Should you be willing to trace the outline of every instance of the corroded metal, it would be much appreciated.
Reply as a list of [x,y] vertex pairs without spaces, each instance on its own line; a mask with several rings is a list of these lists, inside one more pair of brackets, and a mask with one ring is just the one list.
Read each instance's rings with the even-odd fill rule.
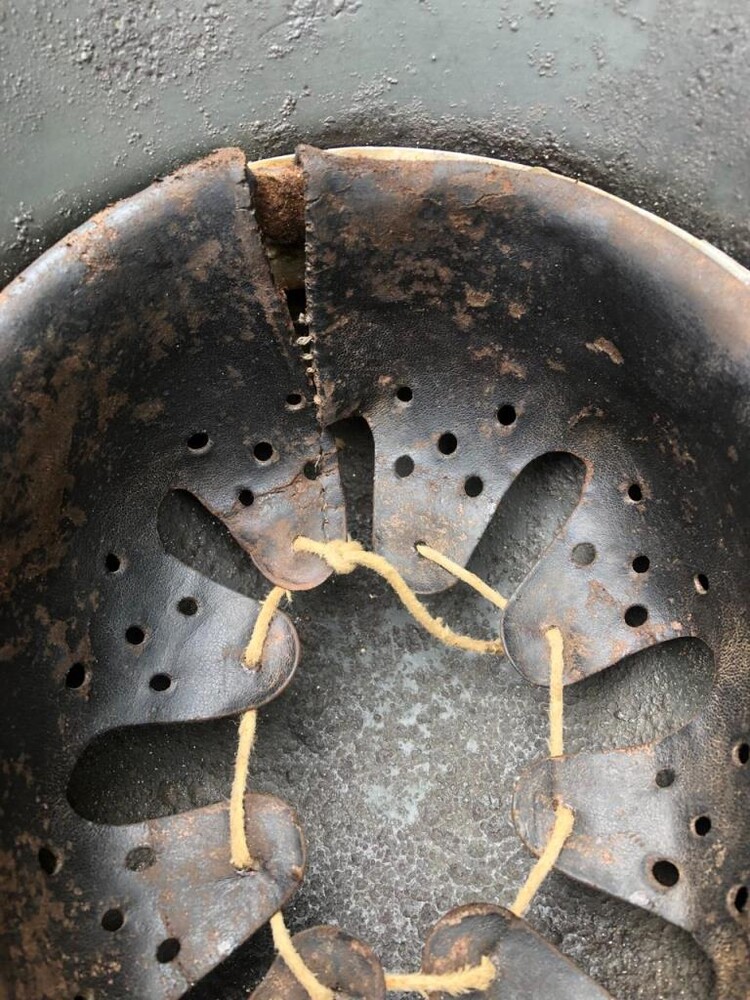
[[[298,884],[305,860],[293,813],[275,800],[253,799],[247,836],[261,838],[265,868],[258,874],[241,876],[228,863],[226,810],[211,808],[137,827],[98,827],[77,816],[66,797],[66,783],[84,746],[107,729],[143,723],[172,723],[236,713],[274,698],[290,680],[299,657],[296,633],[284,614],[275,617],[259,670],[247,670],[241,660],[259,604],[223,588],[166,554],[157,533],[158,506],[171,489],[189,490],[223,521],[270,580],[297,589],[315,586],[329,573],[319,560],[291,555],[294,535],[345,532],[334,446],[319,427],[289,312],[274,285],[252,212],[251,187],[242,153],[228,149],[188,168],[94,218],[48,253],[4,291],[0,305],[0,384],[3,478],[2,561],[4,665],[2,877],[3,971],[17,1000],[88,996],[177,997],[271,916]],[[132,872],[126,859],[140,846],[156,852],[153,867]],[[160,953],[156,951],[163,940],[179,939],[179,954]]]
[[[372,428],[375,443],[374,544],[422,592],[446,587],[451,579],[417,554],[414,542],[425,541],[465,564],[514,477],[533,459],[547,452],[570,452],[585,463],[586,477],[578,506],[509,603],[502,624],[508,652],[521,673],[536,683],[547,683],[550,655],[544,632],[554,624],[564,633],[567,684],[605,669],[639,650],[683,635],[698,638],[712,649],[716,666],[715,689],[698,720],[656,748],[545,764],[517,805],[522,834],[538,852],[548,835],[553,794],[575,806],[577,834],[560,860],[564,870],[693,930],[714,961],[720,997],[745,997],[750,985],[746,892],[750,875],[748,766],[740,761],[750,740],[750,537],[748,517],[750,430],[750,275],[719,253],[649,215],[591,188],[541,171],[481,159],[433,153],[342,151],[327,153],[303,147],[299,155],[307,185],[308,318],[314,342],[323,420],[360,409]],[[661,857],[679,867],[678,886],[655,884],[650,864]],[[653,775],[659,767],[671,768],[678,777],[671,793],[656,789]],[[713,823],[709,837],[696,836],[692,823],[705,811]]]
[[525,775],[519,784],[514,803],[514,818],[521,837],[535,853],[541,853],[554,821],[553,802],[560,797],[574,809],[577,822],[556,866],[567,874],[654,912],[691,932],[715,962],[718,997],[742,1000],[748,995],[750,916],[747,900],[750,871],[747,832],[750,766],[741,762],[739,751],[747,724],[740,729],[716,701],[706,713],[685,728],[659,743],[607,753],[576,755],[543,762]]
[[[241,153],[225,150],[92,219],[18,279],[0,300],[3,485],[3,655],[6,665],[3,867],[6,946],[18,999],[76,995],[176,997],[280,907],[302,876],[303,848],[294,815],[276,800],[250,800],[248,835],[264,870],[242,877],[228,867],[224,806],[136,827],[96,827],[74,814],[64,792],[76,758],[95,736],[114,727],[230,714],[272,699],[291,679],[298,653],[294,629],[282,615],[275,617],[262,667],[251,673],[240,662],[258,607],[165,555],[156,529],[158,505],[170,489],[188,490],[223,521],[270,581],[292,588],[315,587],[329,572],[320,560],[292,553],[294,536],[344,537],[346,528],[331,423],[358,410],[369,422],[375,441],[374,544],[420,592],[440,591],[453,580],[415,552],[421,540],[465,564],[511,483],[534,458],[555,450],[575,454],[587,469],[579,505],[508,604],[502,628],[518,671],[536,684],[548,681],[547,627],[564,632],[567,684],[596,673],[649,646],[690,635],[711,647],[717,668],[713,694],[692,724],[655,746],[544,762],[520,784],[514,814],[524,840],[537,852],[546,840],[556,797],[574,806],[576,831],[560,858],[561,870],[689,928],[714,960],[719,997],[735,1000],[750,990],[747,902],[750,850],[745,832],[750,790],[750,544],[746,506],[750,441],[750,278],[721,254],[604,193],[541,171],[476,158],[393,150],[322,152],[303,147],[298,160],[267,161],[246,174]],[[428,942],[424,968],[450,967],[468,949],[560,976],[560,996],[604,995],[505,911],[482,906],[448,915]],[[382,971],[368,948],[324,927],[295,938],[323,979],[352,996],[382,997]],[[255,996],[296,996],[300,989],[279,962]],[[290,316],[279,290],[300,288],[303,233],[308,301],[303,315]],[[655,863],[668,861],[679,874],[671,886],[655,877]],[[228,899],[226,922],[213,908]]]

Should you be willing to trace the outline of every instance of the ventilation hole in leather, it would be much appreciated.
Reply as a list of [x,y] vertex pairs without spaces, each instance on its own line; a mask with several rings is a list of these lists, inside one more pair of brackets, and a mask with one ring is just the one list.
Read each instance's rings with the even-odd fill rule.
[[408,386],[401,386],[396,389],[395,395],[398,401],[402,403],[407,404],[411,402],[413,398],[413,390]]
[[109,552],[105,557],[104,564],[108,573],[116,573],[121,569],[122,563],[121,558],[114,553]]
[[163,673],[159,673],[152,676],[149,682],[149,685],[152,690],[156,692],[162,692],[166,691],[171,687],[172,681],[169,675]]
[[194,616],[198,610],[198,601],[193,597],[182,597],[177,604],[178,611],[185,616]]
[[53,850],[46,846],[42,846],[38,852],[38,862],[41,869],[46,875],[54,875],[60,870],[61,864],[59,857]]
[[679,882],[680,874],[678,867],[672,861],[665,859],[660,859],[653,863],[651,871],[656,882],[660,885],[666,888],[672,888]]
[[746,766],[750,760],[750,745],[746,742],[740,742],[734,747],[733,755],[735,762],[740,766]]
[[632,605],[624,612],[624,620],[629,627],[636,628],[645,624],[648,618],[648,610],[642,605]]
[[510,426],[514,424],[517,418],[517,413],[515,407],[510,404],[503,404],[497,411],[497,418],[500,424],[504,426]]
[[438,450],[444,455],[451,455],[457,450],[458,442],[456,436],[450,432],[446,432],[441,435],[438,440]]
[[738,913],[743,914],[747,912],[748,907],[749,893],[747,885],[742,885],[734,888],[732,895],[733,896],[732,903],[734,908]]
[[596,560],[596,548],[592,543],[584,542],[574,546],[571,555],[573,562],[578,566],[583,567],[591,565]]
[[302,409],[306,404],[306,397],[300,392],[296,392],[291,392],[287,395],[285,403],[287,409],[294,411]]
[[255,497],[253,491],[247,488],[244,488],[239,491],[238,496],[239,503],[244,507],[249,507],[254,503]]
[[[164,550],[169,555],[219,584],[251,597],[262,597],[268,590],[268,582],[255,565],[251,558],[235,540],[225,525],[205,508],[196,497],[184,490],[174,490],[165,495],[159,507],[157,518],[157,530]],[[175,567],[176,580],[180,578],[179,567]]]
[[656,785],[661,789],[670,787],[674,784],[676,776],[674,770],[670,768],[663,768],[656,773],[655,780]]
[[115,932],[122,928],[124,921],[124,916],[122,912],[119,908],[111,908],[104,913],[101,919],[101,925],[103,929],[109,932]]
[[483,480],[478,476],[474,475],[467,478],[464,485],[464,490],[467,496],[474,498],[479,496],[483,492],[484,486]]
[[627,493],[629,500],[634,503],[640,503],[643,499],[643,493],[641,485],[637,483],[632,483],[628,488]]
[[204,452],[208,449],[211,442],[209,435],[206,431],[198,431],[191,434],[187,439],[186,443],[188,448],[194,452]]
[[311,481],[315,481],[319,478],[320,472],[318,462],[314,460],[306,462],[303,468],[303,473],[306,478]]
[[[138,823],[211,805],[229,797],[237,735],[237,722],[229,717],[185,723],[155,724],[122,727],[99,734],[84,748],[73,768],[67,785],[67,800],[74,811],[84,819],[98,824],[119,825]],[[153,864],[156,856],[148,845],[134,847],[126,856],[124,865],[132,871],[141,871]]]
[[270,461],[274,454],[274,449],[272,443],[265,441],[261,441],[254,446],[253,453],[257,461],[261,463],[266,463]]
[[702,815],[695,818],[693,825],[694,831],[698,836],[703,837],[707,836],[712,827],[712,823],[710,817],[706,815]]
[[71,666],[67,672],[65,680],[65,686],[70,689],[78,689],[83,685],[86,679],[86,669],[84,664],[80,662],[76,662]]
[[709,590],[709,579],[705,573],[697,573],[694,578],[694,585],[697,593],[703,595],[707,594]]
[[143,644],[146,636],[145,631],[141,626],[135,625],[131,625],[126,629],[125,636],[126,640],[130,645],[137,646]]
[[415,467],[413,459],[407,455],[402,455],[396,459],[394,466],[394,470],[397,477],[401,478],[405,478],[411,475]]
[[636,573],[641,574],[648,572],[650,568],[650,559],[644,555],[639,555],[634,558],[632,562],[632,568]]
[[701,711],[710,695],[715,680],[714,659],[711,649],[697,637],[680,637],[644,648],[566,689],[566,751],[573,753],[592,752],[659,741],[682,728]]
[[156,959],[159,963],[164,964],[171,962],[177,957],[181,949],[180,941],[176,938],[168,938],[161,942],[157,948],[156,953]]
[[126,856],[125,861],[125,866],[129,871],[138,872],[146,870],[152,866],[156,860],[156,855],[154,850],[148,845],[142,845],[130,850]]

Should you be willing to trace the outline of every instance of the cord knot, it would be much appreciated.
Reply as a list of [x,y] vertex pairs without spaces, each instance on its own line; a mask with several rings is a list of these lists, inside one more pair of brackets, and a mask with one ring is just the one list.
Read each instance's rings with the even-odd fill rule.
[[304,552],[313,554],[324,560],[336,573],[342,575],[351,573],[361,564],[361,560],[357,558],[358,554],[364,551],[363,546],[358,541],[342,539],[335,539],[328,542],[319,542],[299,535],[294,541],[292,547],[295,552]]

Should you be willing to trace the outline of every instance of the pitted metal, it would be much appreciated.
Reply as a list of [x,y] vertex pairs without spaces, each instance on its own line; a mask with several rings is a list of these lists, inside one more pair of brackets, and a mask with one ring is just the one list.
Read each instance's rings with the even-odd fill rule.
[[[135,827],[97,827],[77,815],[66,800],[66,783],[81,750],[100,733],[129,724],[178,722],[236,713],[274,698],[290,682],[299,654],[296,632],[283,614],[275,617],[259,670],[245,669],[242,657],[259,605],[208,580],[164,552],[157,533],[158,506],[170,489],[187,489],[220,516],[270,579],[290,587],[313,587],[329,573],[320,560],[291,557],[291,539],[301,532],[321,538],[345,532],[333,445],[320,431],[289,314],[273,283],[253,216],[243,154],[227,149],[99,215],[48,253],[4,292],[0,309],[2,363],[4,667],[7,688],[4,706],[3,877],[4,967],[12,969],[11,996],[39,1000],[84,995],[176,997],[271,917],[299,883],[305,859],[294,814],[276,799],[253,799],[247,837],[258,839],[264,871],[241,878],[229,864],[227,810],[211,808]],[[154,865],[131,872],[126,859],[139,846],[154,851]],[[162,939],[179,940],[179,953],[156,955]]]
[[[648,215],[591,188],[537,170],[445,154],[344,151],[325,153],[304,148],[299,155],[307,186],[308,317],[315,342],[324,420],[359,409],[370,423],[375,441],[374,544],[421,591],[439,590],[451,581],[415,553],[415,541],[425,541],[465,564],[510,482],[541,453],[568,451],[585,462],[586,477],[579,505],[510,601],[502,624],[508,652],[521,673],[537,683],[548,683],[549,651],[544,632],[553,624],[564,632],[566,683],[589,676],[646,647],[681,636],[698,637],[712,649],[717,667],[714,695],[697,721],[643,756],[659,755],[680,777],[686,795],[666,794],[654,815],[642,804],[655,794],[651,766],[636,767],[639,755],[596,757],[545,765],[518,807],[522,832],[537,852],[548,836],[553,792],[575,807],[581,846],[563,853],[563,869],[692,930],[716,965],[719,996],[744,997],[750,985],[747,919],[731,900],[744,901],[750,867],[747,770],[733,759],[750,738],[750,537],[742,497],[749,493],[750,276],[722,255]],[[649,882],[651,856],[671,858],[682,874],[674,889]],[[696,838],[690,823],[705,809],[715,823],[709,839]],[[468,496],[470,477],[481,477],[481,494]],[[629,761],[631,770],[607,769],[610,760]],[[597,853],[598,837],[606,835],[606,857]]]
[[[245,170],[239,151],[218,153],[97,217],[43,257],[5,292],[0,307],[3,401],[6,710],[3,863],[15,998],[83,995],[176,997],[273,914],[301,879],[304,851],[294,815],[278,801],[255,796],[248,803],[248,840],[265,864],[259,875],[239,876],[228,863],[225,806],[131,827],[99,827],[75,815],[64,794],[75,760],[92,738],[114,727],[232,714],[274,698],[291,679],[298,653],[295,631],[284,616],[275,618],[260,671],[247,671],[240,662],[258,606],[206,579],[163,552],[156,527],[158,506],[169,489],[188,490],[223,521],[271,582],[298,589],[316,586],[328,573],[320,560],[291,553],[294,536],[343,537],[346,530],[331,423],[357,410],[369,422],[375,440],[374,545],[422,593],[445,589],[453,580],[414,551],[423,540],[465,564],[512,481],[535,457],[569,451],[587,471],[578,507],[509,602],[502,628],[518,671],[536,684],[548,681],[547,627],[564,632],[567,684],[596,673],[649,646],[689,635],[709,645],[717,665],[714,693],[697,720],[656,746],[541,763],[519,786],[515,821],[533,851],[546,842],[554,795],[575,808],[576,829],[560,869],[691,930],[714,961],[720,998],[744,997],[750,985],[746,889],[750,875],[746,826],[750,730],[750,546],[747,521],[750,362],[749,275],[709,247],[605,194],[542,171],[468,157],[397,150],[323,152],[304,147],[298,157]],[[494,948],[511,970],[528,962],[558,978],[561,998],[605,995],[504,910],[478,905],[445,918],[427,944],[425,967],[453,961],[461,949]],[[382,996],[382,970],[369,949],[325,927],[296,937],[331,984],[361,998]],[[308,304],[296,330],[278,289],[297,287],[304,231]],[[278,962],[256,996],[295,995],[298,986]],[[674,886],[653,881],[659,859],[678,867]],[[674,775],[670,788],[655,783],[661,770]],[[698,834],[697,817],[710,817],[710,832]],[[213,910],[227,898],[226,921]]]
[[[481,995],[488,1000],[547,1000],[551,997],[574,1000],[607,1000],[608,994],[534,931],[525,921],[504,908],[482,903],[476,903],[456,908],[444,916],[432,930],[425,944],[422,967],[427,974],[444,974],[458,971],[467,966],[476,966],[485,957],[489,957],[498,972],[494,983]],[[448,1000],[448,994],[441,992],[432,995],[433,1000]]]
[[239,877],[227,862],[227,809],[225,804],[139,824],[111,827],[79,821],[62,824],[53,809],[45,829],[19,835],[16,874],[4,873],[4,910],[20,922],[6,925],[5,934],[18,936],[8,942],[8,957],[17,976],[11,997],[131,996],[177,998],[259,928],[294,894],[301,880],[305,862],[304,840],[294,812],[273,796],[247,796],[247,837],[260,863],[258,871]]
[[607,753],[578,755],[542,762],[520,781],[514,804],[514,818],[521,837],[536,854],[543,849],[553,822],[553,799],[560,797],[575,810],[576,824],[556,866],[565,873],[654,912],[691,932],[715,962],[717,997],[740,1000],[748,995],[748,970],[750,966],[750,913],[747,902],[750,868],[747,835],[750,765],[741,763],[750,717],[747,709],[731,715],[716,695],[704,713],[688,726],[659,743]]

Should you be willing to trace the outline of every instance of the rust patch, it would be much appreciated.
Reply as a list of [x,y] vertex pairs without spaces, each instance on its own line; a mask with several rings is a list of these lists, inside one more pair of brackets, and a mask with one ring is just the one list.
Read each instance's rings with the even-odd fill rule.
[[192,254],[186,264],[186,271],[199,282],[206,282],[209,278],[221,255],[222,247],[218,239],[214,238],[206,241]]
[[470,308],[485,309],[492,300],[492,294],[488,291],[483,291],[466,285],[465,292],[466,303]]
[[267,165],[249,165],[248,170],[252,181],[251,190],[252,203],[260,230],[266,239],[282,246],[298,245],[304,243],[304,182],[301,168],[291,160],[285,163],[280,161]]
[[600,337],[592,342],[586,342],[587,349],[593,352],[605,355],[616,365],[623,365],[624,359],[618,348],[609,340],[603,337]]
[[133,411],[133,415],[135,419],[144,423],[150,423],[157,419],[164,411],[164,401],[160,399],[154,399],[146,401],[135,406]]
[[601,419],[605,418],[605,413],[602,408],[593,404],[584,407],[568,419],[568,426],[572,428],[576,426],[580,421],[594,417]]
[[24,401],[20,420],[21,434],[15,453],[3,455],[4,495],[8,521],[18,524],[18,530],[9,537],[0,554],[0,589],[8,594],[16,583],[16,574],[23,566],[22,579],[32,579],[58,566],[67,547],[60,526],[66,511],[66,495],[74,481],[68,467],[73,435],[85,389],[82,374],[87,365],[78,355],[63,358],[48,383],[38,371],[22,368],[14,386],[14,396]]

